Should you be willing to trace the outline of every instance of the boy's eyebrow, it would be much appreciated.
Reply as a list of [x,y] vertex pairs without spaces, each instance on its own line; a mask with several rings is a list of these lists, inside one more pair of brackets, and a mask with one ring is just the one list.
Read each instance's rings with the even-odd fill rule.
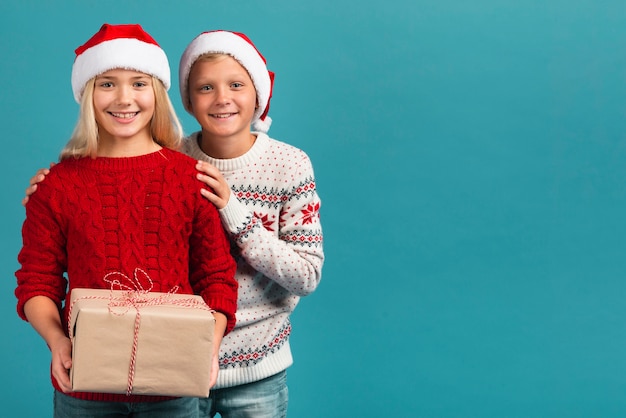
[[[234,73],[221,74],[221,78],[225,79],[234,80],[244,79],[249,76],[247,72],[243,71],[242,72]],[[195,75],[195,80],[205,81],[208,80],[212,81],[216,78],[211,74],[200,74],[196,76]],[[191,81],[191,78],[188,80]]]

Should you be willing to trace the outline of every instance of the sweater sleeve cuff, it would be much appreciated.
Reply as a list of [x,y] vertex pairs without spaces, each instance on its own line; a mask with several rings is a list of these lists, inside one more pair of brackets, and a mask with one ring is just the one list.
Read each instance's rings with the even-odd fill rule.
[[236,323],[236,313],[237,305],[236,301],[232,301],[228,300],[221,298],[223,299],[213,299],[205,300],[210,308],[225,315],[227,319],[227,326],[224,335],[228,334],[234,327]]
[[249,220],[249,216],[250,214],[245,205],[242,204],[233,193],[231,193],[227,205],[223,208],[219,210],[220,217],[225,228],[230,234],[234,234],[244,226]]

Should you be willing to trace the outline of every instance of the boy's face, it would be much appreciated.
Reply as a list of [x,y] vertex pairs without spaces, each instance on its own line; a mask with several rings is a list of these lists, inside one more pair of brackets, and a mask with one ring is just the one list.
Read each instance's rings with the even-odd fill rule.
[[195,61],[190,71],[188,85],[189,91],[190,107],[194,116],[202,127],[203,139],[233,139],[248,140],[250,136],[250,127],[256,106],[256,91],[248,73],[234,58],[225,55],[216,59]]

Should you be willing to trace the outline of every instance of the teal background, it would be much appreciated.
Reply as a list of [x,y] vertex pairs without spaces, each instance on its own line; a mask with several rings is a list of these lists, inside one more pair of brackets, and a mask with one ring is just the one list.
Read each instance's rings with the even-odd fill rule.
[[[0,342],[4,382],[0,397],[0,416],[51,416],[48,349],[28,324],[17,318],[13,293],[24,211],[20,201],[30,176],[55,158],[70,134],[78,114],[69,83],[74,50],[104,23],[141,23],[168,52],[175,82],[179,58],[188,41],[203,30],[222,28],[248,33],[277,75],[270,114],[274,121],[270,135],[304,149],[313,160],[321,196],[327,260],[320,289],[302,301],[294,315],[293,348],[296,363],[289,371],[290,417],[605,417],[626,415],[626,286],[625,279],[626,141],[624,126],[626,107],[626,3],[621,0],[461,0],[315,1],[94,1],[40,2],[28,0],[0,4],[2,152],[0,158],[2,189],[0,257],[4,278],[0,295],[4,332]],[[188,134],[198,127],[182,109],[176,84],[170,93]]]

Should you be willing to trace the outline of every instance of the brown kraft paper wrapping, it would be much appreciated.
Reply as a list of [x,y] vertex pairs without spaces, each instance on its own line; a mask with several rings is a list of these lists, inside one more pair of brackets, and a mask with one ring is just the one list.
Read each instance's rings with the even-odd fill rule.
[[[209,389],[213,336],[215,320],[208,307],[200,296],[150,292],[140,293],[132,291],[93,289],[74,289],[71,294],[70,319],[69,328],[72,341],[72,365],[70,376],[73,391],[127,394],[131,387],[131,394],[208,397]],[[124,302],[130,296],[132,303]],[[138,311],[139,321],[135,332]],[[132,361],[133,357],[135,361],[133,372]]]

